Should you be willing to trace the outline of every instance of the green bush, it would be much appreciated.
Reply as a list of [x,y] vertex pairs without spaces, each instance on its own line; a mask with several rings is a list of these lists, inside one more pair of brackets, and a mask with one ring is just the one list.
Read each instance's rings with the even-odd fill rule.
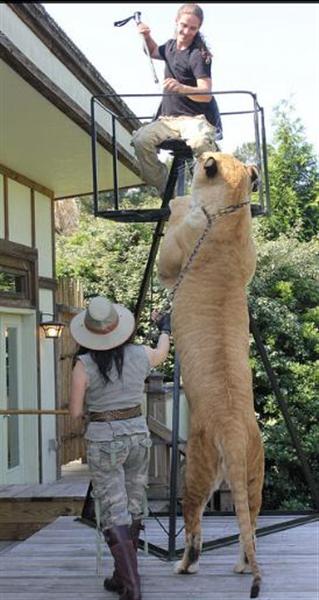
[[[319,407],[318,398],[319,370],[318,355],[319,343],[318,320],[319,289],[317,276],[318,270],[319,244],[315,241],[302,243],[295,239],[282,236],[275,241],[271,242],[258,241],[258,258],[256,274],[250,286],[249,293],[250,305],[282,394],[287,403],[289,413],[299,437],[314,477],[318,477],[319,467]],[[308,508],[313,506],[308,485],[306,481],[277,401],[273,393],[270,382],[266,374],[254,341],[251,345],[251,360],[253,372],[255,402],[264,438],[266,457],[266,474],[264,492],[264,508],[272,509],[299,508]]]

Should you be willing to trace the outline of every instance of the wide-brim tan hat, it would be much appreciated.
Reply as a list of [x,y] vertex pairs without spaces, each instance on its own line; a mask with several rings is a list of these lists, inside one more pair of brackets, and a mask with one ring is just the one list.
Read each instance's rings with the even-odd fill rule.
[[129,339],[133,332],[135,324],[135,320],[133,315],[130,310],[119,304],[114,304],[104,297],[98,296],[91,300],[87,308],[73,318],[70,324],[70,331],[72,336],[78,344],[89,349],[98,350],[105,350],[117,347]]

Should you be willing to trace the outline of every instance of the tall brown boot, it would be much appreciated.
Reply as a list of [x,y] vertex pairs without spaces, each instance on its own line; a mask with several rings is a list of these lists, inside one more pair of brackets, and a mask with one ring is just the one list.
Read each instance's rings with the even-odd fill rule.
[[113,526],[112,528],[105,530],[104,535],[114,559],[115,564],[116,582],[121,582],[123,587],[121,592],[120,600],[141,600],[140,583],[137,567],[137,558],[136,553],[130,533],[129,527],[125,524],[120,526]]
[[119,575],[115,568],[111,577],[107,577],[105,578],[103,583],[104,587],[107,591],[118,592],[116,593],[122,594],[124,590],[123,582],[119,579]]
[[[122,594],[124,590],[124,585],[117,570],[116,569],[116,565],[113,572],[113,574],[111,577],[107,577],[105,578],[103,583],[104,587],[107,591],[118,592],[116,593]],[[108,544],[110,548],[110,545],[108,539],[108,530],[103,531],[105,540]]]
[[[109,591],[118,592],[119,594],[123,593],[124,589],[123,583],[120,579],[119,575],[115,569],[114,569],[112,577],[106,578],[104,580],[104,588]],[[144,526],[141,519],[134,519],[131,524],[129,528],[135,551],[137,552],[138,548],[139,534],[140,530],[144,530]]]
[[144,529],[144,526],[141,519],[134,519],[136,520],[132,520],[132,523],[130,527],[130,532],[134,547],[137,553],[138,548],[139,534],[140,531]]

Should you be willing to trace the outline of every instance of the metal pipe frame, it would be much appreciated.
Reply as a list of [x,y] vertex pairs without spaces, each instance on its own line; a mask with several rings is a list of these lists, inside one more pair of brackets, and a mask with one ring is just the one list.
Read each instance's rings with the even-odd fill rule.
[[[92,150],[93,192],[94,214],[101,217],[108,218],[112,218],[111,213],[115,211],[119,211],[119,195],[118,172],[117,162],[118,158],[116,132],[115,122],[120,118],[102,103],[102,100],[115,97],[130,98],[163,97],[177,94],[169,93],[164,94],[156,93],[151,94],[103,94],[92,96],[91,101],[91,130]],[[97,130],[96,123],[95,102],[111,116],[112,126],[113,152],[112,150],[113,168],[114,210],[100,211],[99,206],[98,172],[97,149]],[[247,95],[252,99],[253,105],[253,110],[220,112],[221,116],[237,115],[244,114],[253,114],[257,165],[260,171],[261,176],[259,190],[259,205],[262,209],[256,212],[256,216],[266,216],[270,214],[270,196],[267,155],[266,133],[264,123],[264,112],[257,100],[256,94],[245,90],[232,90],[228,91],[218,91],[210,93],[212,96],[242,94]],[[139,214],[139,208],[134,213]],[[125,216],[125,211],[122,211],[122,216]],[[197,91],[193,95],[200,95]],[[145,216],[145,222],[149,219]]]
[[[313,522],[317,522],[319,519],[319,514],[315,513],[304,517],[300,517],[283,522],[256,529],[256,537],[262,537],[307,524]],[[149,542],[147,544],[149,552],[155,556],[164,560],[169,561],[182,557],[184,552],[184,548],[175,549],[175,543],[177,535],[176,534],[174,541],[174,546],[175,552],[172,554],[166,550]],[[235,535],[227,536],[210,541],[203,542],[202,547],[202,553],[210,551],[238,543],[239,539],[237,534]],[[139,540],[139,546],[141,549],[145,549],[145,544],[143,540]]]

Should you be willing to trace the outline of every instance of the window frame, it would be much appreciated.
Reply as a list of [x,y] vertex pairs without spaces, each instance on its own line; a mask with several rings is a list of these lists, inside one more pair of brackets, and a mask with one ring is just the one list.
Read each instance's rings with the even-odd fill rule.
[[5,240],[0,240],[0,270],[9,274],[21,276],[23,279],[23,291],[19,292],[10,291],[8,292],[0,290],[0,306],[8,306],[24,308],[37,308],[38,282],[38,251],[33,248]]

